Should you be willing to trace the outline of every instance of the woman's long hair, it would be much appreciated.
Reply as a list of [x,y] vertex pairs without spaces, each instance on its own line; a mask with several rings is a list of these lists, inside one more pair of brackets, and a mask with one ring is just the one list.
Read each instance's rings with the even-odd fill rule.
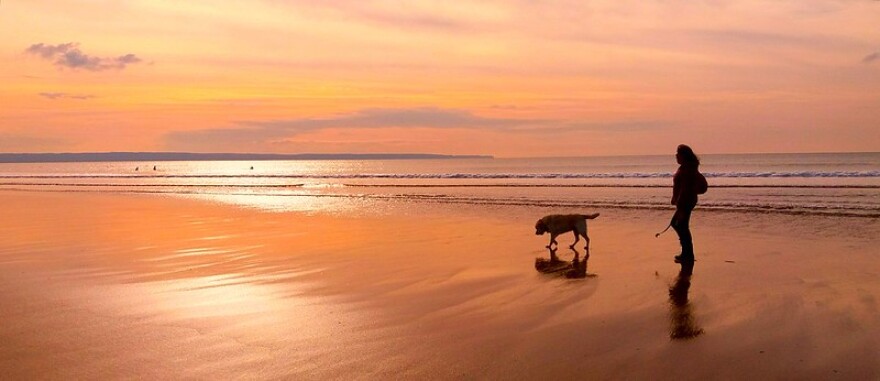
[[694,152],[689,146],[684,144],[680,144],[677,148],[677,152],[680,156],[684,164],[690,164],[698,166],[700,165],[700,161],[698,157]]

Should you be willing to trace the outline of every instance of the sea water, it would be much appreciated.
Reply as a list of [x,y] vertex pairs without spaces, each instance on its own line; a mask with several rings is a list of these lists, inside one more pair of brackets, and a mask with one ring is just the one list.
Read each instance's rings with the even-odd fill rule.
[[[325,160],[25,163],[0,163],[0,191],[146,193],[195,198],[278,211],[303,210],[317,212],[342,208],[368,208],[395,201],[505,206],[533,206],[574,210],[594,210],[606,208],[669,209],[672,177],[677,167],[674,155],[658,156],[624,156],[602,157],[443,159],[421,160]],[[698,209],[716,211],[829,215],[859,218],[880,218],[880,153],[811,153],[807,154],[709,154],[701,156],[701,170],[709,180],[710,190],[700,197]]]

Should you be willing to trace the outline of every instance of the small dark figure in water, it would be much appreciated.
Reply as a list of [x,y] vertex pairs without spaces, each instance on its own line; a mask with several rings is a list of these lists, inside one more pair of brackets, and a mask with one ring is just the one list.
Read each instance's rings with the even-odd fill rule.
[[156,166],[153,166],[153,170],[155,171],[157,169]]
[[139,167],[136,167],[135,171],[139,171]]
[[253,170],[255,168],[252,166],[251,165],[250,170]]
[[678,234],[681,246],[681,253],[675,257],[676,262],[694,262],[693,240],[689,227],[690,217],[698,201],[698,194],[705,193],[707,185],[704,177],[699,171],[700,160],[689,146],[682,144],[677,147],[676,160],[680,166],[673,177],[674,186],[671,204],[676,206],[676,210],[670,225]]

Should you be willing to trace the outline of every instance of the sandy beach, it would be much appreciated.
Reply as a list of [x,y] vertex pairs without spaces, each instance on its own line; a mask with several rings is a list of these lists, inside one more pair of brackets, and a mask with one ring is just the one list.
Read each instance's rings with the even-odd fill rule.
[[[878,219],[695,211],[692,223],[698,259],[690,274],[671,260],[679,248],[674,232],[654,238],[670,217],[668,211],[614,209],[577,211],[530,207],[495,207],[392,200],[330,211],[270,212],[195,199],[150,195],[2,191],[6,203],[0,211],[0,343],[0,373],[4,379],[364,379],[880,379],[880,265],[880,223]],[[591,252],[584,279],[538,273],[534,266],[536,257],[547,257],[547,236],[535,236],[533,225],[540,216],[557,212],[601,212],[590,224]],[[573,258],[568,234],[561,238],[558,254],[565,261]]]
[[[0,0],[0,341],[0,381],[61,380],[525,381],[616,380],[838,380],[880,380],[880,0],[684,1],[338,1]],[[566,231],[552,252],[535,222],[550,214],[572,215],[565,227],[588,225],[590,248]]]

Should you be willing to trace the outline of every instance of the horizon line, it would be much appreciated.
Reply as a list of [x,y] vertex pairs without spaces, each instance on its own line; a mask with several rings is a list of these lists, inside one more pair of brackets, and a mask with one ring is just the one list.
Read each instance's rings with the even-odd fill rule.
[[471,158],[490,159],[495,157],[488,155],[456,155],[425,153],[302,153],[292,154],[270,153],[222,153],[143,151],[110,151],[106,152],[84,152],[0,153],[0,163],[37,163],[60,162],[105,162],[128,161],[242,161],[246,160],[259,161],[282,160],[379,160],[412,159],[442,159]]
[[[251,160],[258,161],[283,160],[393,160],[460,159],[523,159],[536,158],[553,159],[596,157],[640,157],[663,156],[668,154],[628,154],[565,156],[497,156],[486,154],[448,154],[426,153],[273,153],[195,152],[171,151],[101,151],[97,152],[0,152],[0,163],[100,162],[129,161],[235,161]],[[699,156],[732,155],[810,155],[833,154],[880,154],[880,151],[827,151],[823,152],[751,152],[729,153],[703,153]],[[128,158],[119,156],[133,156]]]

